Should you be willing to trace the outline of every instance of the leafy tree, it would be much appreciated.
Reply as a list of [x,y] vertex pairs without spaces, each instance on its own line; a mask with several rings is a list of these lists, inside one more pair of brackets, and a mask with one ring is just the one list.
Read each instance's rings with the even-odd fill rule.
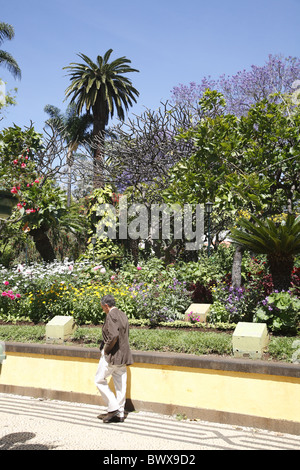
[[111,62],[108,62],[113,51],[110,49],[102,56],[98,55],[95,63],[84,54],[77,54],[85,63],[72,63],[68,66],[63,68],[68,70],[71,82],[71,84],[66,90],[66,97],[71,97],[71,103],[76,103],[76,107],[78,115],[82,112],[85,106],[88,113],[92,110],[93,120],[93,136],[98,139],[98,144],[95,149],[94,154],[94,159],[95,173],[94,179],[95,186],[101,185],[101,175],[97,174],[97,162],[103,160],[104,142],[104,132],[110,117],[113,117],[115,109],[119,119],[124,120],[125,115],[124,111],[127,111],[139,95],[139,92],[133,87],[132,82],[123,75],[132,72],[138,72],[138,70],[131,68],[128,64],[132,62],[125,57],[118,58]]
[[[273,103],[265,99],[251,108],[247,115],[239,118],[224,111],[225,102],[221,93],[207,90],[200,102],[200,106],[204,113],[198,125],[181,134],[181,138],[193,141],[195,150],[189,158],[184,159],[172,168],[169,179],[169,187],[165,194],[166,200],[181,203],[205,202],[209,199],[214,202],[214,219],[228,216],[229,225],[223,225],[223,230],[229,229],[235,217],[242,211],[262,217],[281,213],[285,210],[291,213],[295,212],[299,204],[300,188],[300,138],[299,134],[300,120],[299,107],[290,108],[285,102]],[[241,256],[236,257],[237,262],[241,263]],[[238,286],[239,281],[232,280]],[[240,271],[233,269],[233,274]]]
[[[4,65],[15,78],[21,78],[21,70],[13,56],[4,50],[0,50],[0,65]],[[0,22],[0,46],[5,39],[12,40],[15,35],[14,28],[10,25],[4,22]]]
[[[38,170],[38,162],[37,153],[41,151],[42,143],[41,135],[35,132],[33,127],[23,131],[19,127],[15,126],[3,130],[0,134],[0,186],[15,195],[18,199],[17,207],[12,217],[6,221],[7,225],[22,222],[24,231],[28,232],[33,239],[37,250],[45,262],[52,262],[55,258],[54,250],[47,231],[61,227],[68,227],[77,230],[84,230],[84,221],[78,216],[76,221],[68,216],[67,202],[65,193],[49,178],[40,174]],[[5,224],[0,227],[2,236],[5,235]]]
[[231,230],[231,239],[237,244],[243,248],[258,254],[266,254],[275,290],[288,290],[291,284],[291,276],[294,264],[295,256],[300,253],[300,216],[296,218],[292,215],[288,214],[287,219],[283,222],[277,225],[272,219],[260,220],[256,216],[252,216],[251,220],[243,219],[239,221],[240,229],[235,228]]
[[198,125],[181,134],[181,138],[188,140],[193,139],[195,150],[190,157],[182,160],[171,169],[169,181],[170,184],[165,197],[177,202],[182,201],[187,203],[204,202],[209,199],[214,201],[215,209],[235,213],[241,210],[268,215],[281,213],[283,209],[293,212],[297,206],[300,194],[300,162],[298,157],[300,150],[300,115],[299,110],[291,116],[284,104],[269,103],[266,99],[256,104],[247,115],[239,119],[235,115],[222,113],[225,104],[221,94],[214,91],[207,91],[200,103],[205,115]]

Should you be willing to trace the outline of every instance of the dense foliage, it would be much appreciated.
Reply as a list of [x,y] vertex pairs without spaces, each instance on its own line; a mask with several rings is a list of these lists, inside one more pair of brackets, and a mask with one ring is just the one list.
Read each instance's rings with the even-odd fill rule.
[[[148,110],[137,118],[104,132],[115,110],[121,121],[139,94],[125,74],[137,71],[124,56],[109,63],[112,49],[93,61],[83,54],[78,55],[85,63],[67,65],[71,83],[65,95],[72,100],[66,117],[56,108],[48,107],[48,125],[54,132],[50,140],[30,128],[11,127],[0,131],[0,187],[16,197],[16,206],[8,220],[0,220],[0,321],[7,322],[29,320],[35,323],[46,322],[56,315],[72,315],[78,324],[100,324],[104,318],[99,299],[110,292],[131,320],[145,321],[148,325],[167,324],[178,325],[191,302],[211,304],[208,320],[212,325],[233,325],[240,321],[264,321],[272,332],[296,334],[299,327],[300,264],[299,260],[300,134],[299,97],[294,86],[300,67],[298,59],[273,57],[262,67],[213,82],[205,78],[199,87],[175,89],[173,98],[182,105],[164,106],[154,113]],[[170,237],[155,237],[151,231],[137,237],[97,238],[97,227],[105,215],[99,215],[98,207],[106,205],[116,214],[116,234],[120,234],[120,191],[130,201],[140,203],[149,214],[152,204],[164,204],[168,207],[205,204],[209,200],[213,202],[213,214],[204,218],[204,248],[190,251],[185,249],[184,241],[170,232]],[[86,141],[89,125],[93,126],[93,140]],[[93,165],[86,172],[87,148]],[[205,252],[208,238],[212,245],[210,252]],[[197,212],[190,221],[195,225],[198,219]],[[83,174],[82,188],[76,174]],[[199,317],[191,316],[190,320],[196,325]],[[134,215],[128,211],[129,226]],[[62,184],[67,182],[68,198]],[[175,215],[169,224],[175,228]],[[85,107],[89,116],[80,115]],[[71,189],[74,179],[76,184],[72,195]],[[157,228],[162,233],[161,220]],[[64,180],[57,178],[65,173]]]
[[[196,302],[213,303],[208,320],[211,324],[235,324],[239,321],[266,321],[271,331],[293,333],[297,332],[299,317],[300,267],[295,267],[292,274],[292,286],[288,292],[273,293],[273,286],[264,257],[254,259],[249,256],[245,257],[242,268],[243,286],[235,291],[230,284],[230,273],[224,266],[229,268],[233,253],[232,248],[222,247],[209,258],[204,253],[200,262],[178,263],[164,266],[163,262],[153,257],[137,266],[128,262],[116,271],[90,262],[73,263],[67,260],[63,263],[56,262],[52,264],[20,265],[13,269],[2,268],[0,272],[0,285],[4,286],[0,301],[0,319],[6,322],[28,320],[37,323],[47,321],[56,315],[72,315],[78,324],[98,324],[103,322],[104,314],[100,305],[100,298],[107,293],[113,294],[119,307],[124,310],[130,319],[145,320],[151,325],[174,323],[184,319],[185,312],[191,303]],[[198,322],[195,318],[190,321]]]

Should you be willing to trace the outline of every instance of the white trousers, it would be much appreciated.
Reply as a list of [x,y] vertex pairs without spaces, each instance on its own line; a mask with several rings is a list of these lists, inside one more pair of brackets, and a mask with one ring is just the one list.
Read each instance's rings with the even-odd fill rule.
[[[101,356],[95,378],[95,383],[101,395],[108,412],[111,412],[117,410],[119,411],[119,416],[124,418],[124,410],[126,398],[127,376],[127,369],[126,365],[115,365],[109,364],[106,360],[102,350]],[[112,376],[115,388],[116,395],[113,393],[108,384],[107,379],[110,376]]]

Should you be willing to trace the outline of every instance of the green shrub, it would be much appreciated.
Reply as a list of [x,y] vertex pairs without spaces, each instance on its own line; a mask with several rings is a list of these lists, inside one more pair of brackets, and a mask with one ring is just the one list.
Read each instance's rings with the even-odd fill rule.
[[300,300],[289,291],[284,291],[280,292],[275,292],[266,297],[257,307],[255,311],[254,322],[265,322],[270,330],[275,333],[295,334],[299,325],[300,313]]
[[244,287],[236,288],[222,284],[212,289],[213,297],[213,304],[209,313],[209,321],[214,323],[219,322],[237,323],[239,321],[252,321],[253,317],[253,310],[256,304],[256,292]]

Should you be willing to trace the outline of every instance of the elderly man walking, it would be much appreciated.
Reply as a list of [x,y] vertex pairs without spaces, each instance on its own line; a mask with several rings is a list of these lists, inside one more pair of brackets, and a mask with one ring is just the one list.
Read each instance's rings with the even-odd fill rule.
[[[127,376],[127,366],[133,363],[132,355],[129,344],[129,326],[127,316],[115,306],[115,301],[114,297],[110,295],[106,295],[101,300],[101,304],[102,308],[106,314],[106,318],[102,330],[102,342],[100,347],[101,355],[95,379],[95,383],[107,408],[107,415],[97,416],[106,423],[115,422],[124,422],[124,410],[126,398]],[[108,376],[112,376],[115,388],[116,396],[109,387],[107,380]]]

